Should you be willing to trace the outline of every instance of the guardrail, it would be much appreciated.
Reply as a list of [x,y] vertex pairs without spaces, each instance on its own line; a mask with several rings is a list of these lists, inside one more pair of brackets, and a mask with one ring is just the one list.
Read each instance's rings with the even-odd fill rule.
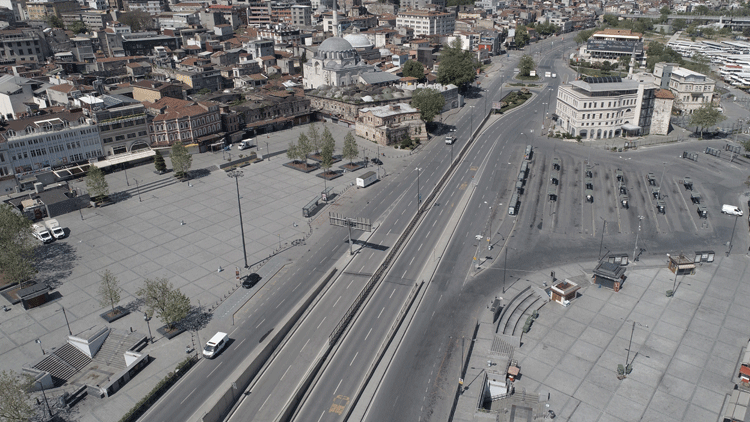
[[396,257],[418,223],[422,215],[427,209],[455,171],[459,164],[475,141],[476,133],[478,133],[490,115],[489,112],[483,119],[472,134],[464,146],[459,152],[450,166],[422,204],[394,245],[390,250],[386,257],[370,279],[332,332],[329,337],[329,344],[334,345],[339,339],[373,288],[381,279]]

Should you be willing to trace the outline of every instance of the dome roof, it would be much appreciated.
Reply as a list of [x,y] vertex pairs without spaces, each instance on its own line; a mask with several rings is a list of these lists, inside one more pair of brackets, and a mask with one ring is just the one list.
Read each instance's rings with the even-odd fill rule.
[[352,47],[357,48],[372,48],[373,44],[370,41],[365,35],[361,34],[348,34],[344,36],[345,40],[349,42]]
[[319,52],[344,52],[353,50],[352,45],[346,39],[339,37],[332,37],[323,41],[320,45],[318,49]]

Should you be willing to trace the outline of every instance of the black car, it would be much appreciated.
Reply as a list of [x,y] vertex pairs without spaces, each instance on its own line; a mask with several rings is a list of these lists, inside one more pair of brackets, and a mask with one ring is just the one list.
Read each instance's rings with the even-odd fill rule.
[[378,165],[382,165],[383,163],[380,159],[376,158],[372,158],[371,162],[374,164]]
[[261,277],[256,273],[252,273],[245,277],[245,278],[242,283],[242,287],[248,289],[253,287],[257,282],[261,280]]

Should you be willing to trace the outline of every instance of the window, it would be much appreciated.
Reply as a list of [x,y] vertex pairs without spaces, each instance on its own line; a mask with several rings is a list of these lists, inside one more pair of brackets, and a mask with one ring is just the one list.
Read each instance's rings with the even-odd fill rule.
[[120,141],[125,139],[125,136],[123,135],[118,135],[120,136],[116,136],[115,139],[116,141]]

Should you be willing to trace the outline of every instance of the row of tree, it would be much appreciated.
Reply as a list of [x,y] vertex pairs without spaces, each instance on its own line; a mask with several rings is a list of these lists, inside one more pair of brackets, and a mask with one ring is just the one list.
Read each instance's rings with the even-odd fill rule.
[[[300,162],[304,161],[306,167],[308,163],[308,158],[311,153],[319,157],[321,166],[327,173],[333,165],[335,149],[335,141],[329,129],[325,126],[322,135],[315,124],[311,124],[307,133],[300,133],[296,143],[293,141],[289,144],[286,154],[288,158],[296,162]],[[342,156],[352,162],[358,155],[358,146],[352,132],[348,132],[344,139],[344,143],[342,152]]]

